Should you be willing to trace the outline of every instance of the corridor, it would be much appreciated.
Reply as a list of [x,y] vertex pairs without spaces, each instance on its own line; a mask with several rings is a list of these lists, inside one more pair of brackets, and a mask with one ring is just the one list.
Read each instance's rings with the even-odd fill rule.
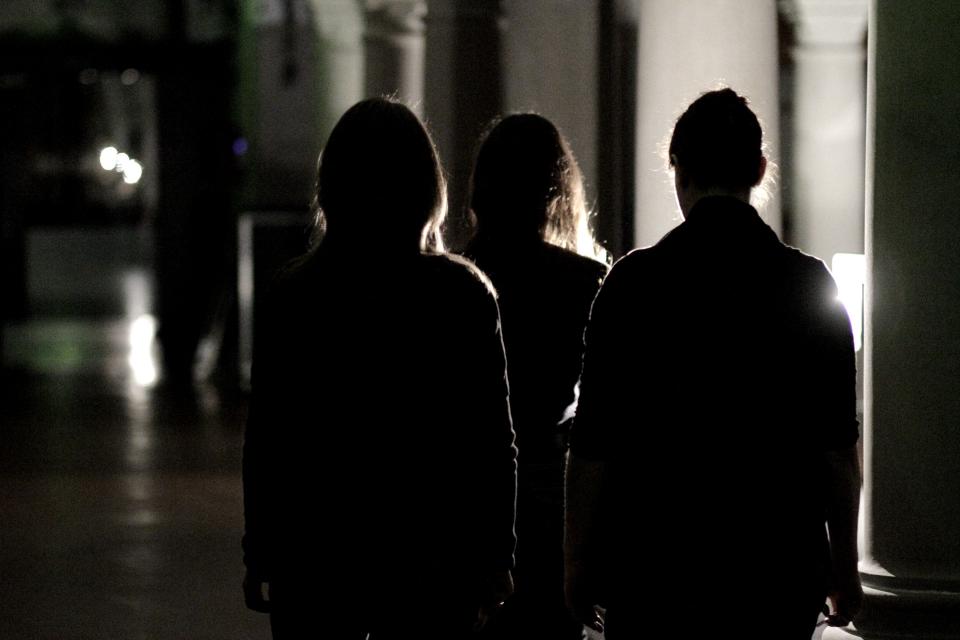
[[34,233],[30,239],[31,291],[29,317],[6,328],[0,401],[3,405],[0,450],[0,638],[7,640],[58,639],[225,639],[269,637],[267,619],[244,609],[241,592],[242,568],[239,540],[242,531],[241,454],[244,401],[240,394],[201,387],[193,394],[165,390],[156,380],[149,279],[142,276],[150,242],[127,229]]

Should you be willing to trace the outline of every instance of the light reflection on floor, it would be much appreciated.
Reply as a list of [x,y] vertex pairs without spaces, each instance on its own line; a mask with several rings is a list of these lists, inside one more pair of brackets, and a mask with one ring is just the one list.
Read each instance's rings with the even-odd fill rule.
[[244,609],[239,589],[242,573],[239,537],[243,528],[239,471],[243,399],[206,390],[219,398],[213,403],[171,395],[155,385],[143,385],[131,363],[131,331],[127,320],[47,320],[23,325],[7,335],[8,359],[0,394],[4,409],[0,431],[0,603],[0,638],[269,638],[265,619]]
[[41,375],[102,374],[113,383],[120,384],[131,383],[138,387],[148,388],[154,386],[158,379],[157,351],[155,343],[155,321],[151,315],[144,314],[132,319],[66,318],[33,319],[8,325],[5,332],[4,361],[6,367]]
[[[224,639],[270,637],[266,619],[244,609],[241,594],[242,565],[239,543],[242,527],[242,500],[239,471],[245,402],[242,396],[203,386],[194,396],[166,391],[157,362],[150,284],[141,265],[110,257],[99,262],[88,255],[83,271],[68,274],[49,289],[35,293],[40,313],[6,328],[4,339],[4,365],[0,378],[0,636],[7,639],[171,638]],[[49,278],[58,275],[59,246],[64,234],[58,231],[55,240],[43,237],[32,250],[42,261],[37,270]],[[109,245],[111,250],[123,243],[114,239],[101,246],[72,234],[70,242],[86,251]],[[76,296],[60,306],[57,295]],[[68,257],[68,264],[80,264],[80,256]]]
[[158,380],[156,347],[155,343],[156,327],[155,319],[150,314],[143,314],[136,317],[130,322],[129,331],[129,339],[130,349],[127,361],[130,366],[132,381],[137,387],[153,387]]

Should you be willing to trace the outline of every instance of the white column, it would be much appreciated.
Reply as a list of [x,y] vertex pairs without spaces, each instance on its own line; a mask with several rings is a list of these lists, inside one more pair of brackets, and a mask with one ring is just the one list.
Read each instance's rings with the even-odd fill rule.
[[795,24],[796,45],[792,52],[795,63],[792,165],[786,192],[790,194],[792,209],[790,243],[830,263],[834,253],[863,253],[863,181],[864,177],[865,69],[867,14],[867,0],[793,0],[791,13]]
[[[635,240],[638,247],[653,244],[682,219],[673,192],[673,184],[664,170],[663,147],[676,120],[690,102],[722,82],[748,98],[763,124],[768,157],[777,163],[779,138],[777,8],[775,0],[643,0],[639,4],[638,67],[637,85],[638,101]],[[779,232],[780,210],[775,184],[772,197],[760,211],[765,220]]]
[[919,0],[909,3],[872,0],[869,55],[866,248],[868,266],[866,330],[864,529],[861,570],[868,593],[867,607],[858,625],[866,638],[960,638],[960,249],[960,190],[956,181],[960,171],[960,84],[957,80],[957,42],[960,38],[960,4],[952,0]]
[[368,97],[394,94],[421,115],[424,88],[425,34],[424,18],[427,12],[426,0],[364,0],[366,20],[366,30],[364,36],[366,59],[366,74],[365,89]]
[[451,158],[456,151],[457,131],[457,117],[455,105],[457,99],[461,72],[457,58],[459,36],[457,2],[453,0],[428,0],[428,19],[426,27],[424,111],[443,163],[448,165]]
[[448,180],[449,213],[445,226],[445,239],[452,250],[463,249],[471,233],[466,214],[467,187],[479,136],[502,109],[502,92],[500,54],[500,9],[498,0],[429,0],[426,36],[426,55],[424,113],[425,119],[437,145]]
[[364,49],[363,45],[364,19],[363,11],[356,0],[309,0],[312,11],[316,41],[318,113],[320,122],[321,143],[325,142],[326,138],[339,118],[350,106],[364,97]]
[[592,204],[595,199],[598,95],[598,51],[600,20],[598,3],[581,0],[502,0],[504,24],[502,54],[505,111],[535,111],[553,121],[570,143],[585,178],[588,200]]
[[316,80],[318,63],[313,46],[314,34],[308,5],[277,0],[244,1],[243,6],[242,32],[239,40],[241,67],[241,112],[249,149],[244,161],[257,170],[250,171],[245,188],[245,204],[254,207],[290,207],[307,201],[314,180],[316,157],[322,142],[317,114],[318,86]]

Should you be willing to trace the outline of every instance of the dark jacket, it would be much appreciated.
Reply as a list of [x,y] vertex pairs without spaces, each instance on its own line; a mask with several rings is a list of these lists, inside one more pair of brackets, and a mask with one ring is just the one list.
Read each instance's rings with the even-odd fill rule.
[[[602,528],[607,537],[610,601],[636,603],[641,585],[655,585],[666,593],[682,593],[698,583],[707,604],[733,612],[744,606],[744,598],[780,604],[793,602],[789,589],[823,599],[826,545],[822,451],[851,447],[857,440],[854,352],[850,326],[833,281],[823,262],[781,243],[752,207],[732,198],[714,197],[698,201],[687,220],[651,248],[631,252],[615,265],[597,297],[588,327],[580,403],[572,435],[572,451],[580,458],[607,461]],[[663,612],[680,615],[684,599],[665,601]]]
[[583,334],[593,299],[607,270],[606,265],[541,241],[505,245],[479,237],[465,252],[489,277],[496,289],[503,326],[511,392],[511,410],[522,462],[560,460],[565,449],[569,423],[564,423],[565,412],[576,401],[575,388],[579,377],[583,347]]
[[346,600],[362,601],[375,610],[379,602],[429,598],[431,592],[464,593],[475,587],[479,576],[513,566],[516,449],[510,420],[504,358],[495,298],[471,264],[443,256],[415,255],[383,257],[354,256],[322,244],[319,249],[287,270],[274,286],[265,319],[256,326],[252,400],[244,447],[245,561],[249,569],[266,578],[322,593],[333,582]]

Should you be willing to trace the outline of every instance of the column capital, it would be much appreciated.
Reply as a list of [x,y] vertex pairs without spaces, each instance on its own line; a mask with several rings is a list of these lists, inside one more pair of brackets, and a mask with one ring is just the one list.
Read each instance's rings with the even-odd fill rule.
[[862,43],[867,30],[868,0],[780,0],[780,9],[794,26],[798,44],[805,46],[845,47],[858,46]]
[[499,17],[502,12],[499,0],[427,0],[428,12],[428,19],[437,18],[453,18],[484,19],[491,16]]
[[367,21],[367,34],[386,35],[423,35],[425,28],[424,20],[427,14],[427,0],[361,0]]
[[428,8],[426,0],[358,0],[364,12],[365,78],[365,95],[394,95],[408,104],[420,115],[424,91],[425,47],[426,29],[425,19]]

